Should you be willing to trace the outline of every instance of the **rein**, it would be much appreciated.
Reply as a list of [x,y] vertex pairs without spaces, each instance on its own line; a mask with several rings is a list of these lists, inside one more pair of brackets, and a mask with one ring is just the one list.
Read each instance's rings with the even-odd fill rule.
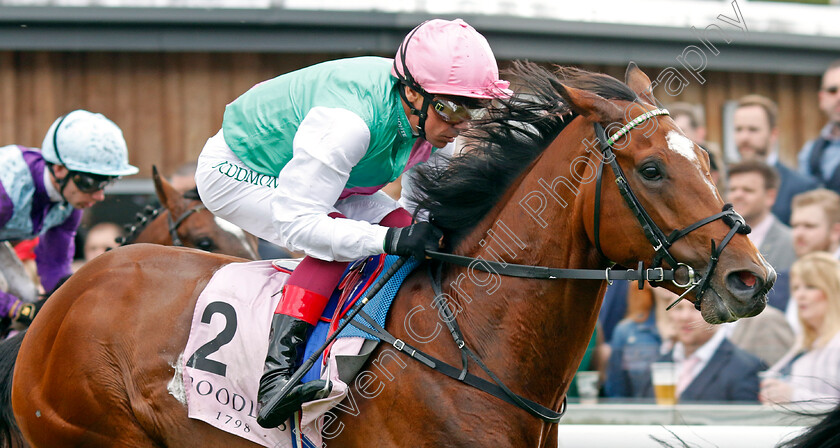
[[[655,109],[638,116],[607,139],[603,127],[598,123],[593,123],[603,157],[597,169],[594,224],[595,228],[594,237],[596,249],[603,258],[608,260],[601,250],[599,230],[600,226],[601,193],[603,166],[608,163],[614,174],[619,192],[639,223],[655,254],[651,267],[644,269],[644,262],[639,260],[637,269],[612,269],[615,264],[603,270],[554,268],[539,266],[513,264],[433,251],[426,252],[429,257],[443,262],[507,276],[538,279],[580,279],[605,280],[610,284],[615,280],[637,281],[641,290],[645,281],[654,282],[669,281],[686,291],[668,308],[672,307],[690,292],[699,286],[695,308],[700,308],[702,296],[707,288],[721,253],[736,233],[747,234],[751,231],[741,216],[734,211],[731,204],[726,204],[721,212],[700,220],[682,229],[675,230],[666,236],[650,216],[632,190],[614,154],[612,145],[636,126],[656,116],[669,115],[666,109]],[[444,300],[440,281],[442,268],[441,263],[433,274],[430,265],[429,272],[435,297],[435,306],[444,314],[443,319],[461,353],[462,365],[460,369],[440,361],[394,337],[362,311],[358,314],[374,328],[368,328],[352,319],[351,324],[377,337],[431,368],[457,380],[495,396],[524,410],[530,414],[548,423],[558,423],[567,408],[565,395],[559,413],[512,392],[481,360],[466,344],[454,314]],[[693,268],[686,264],[678,262],[668,250],[677,240],[718,219],[722,220],[731,228],[718,247],[712,239],[710,260],[703,275],[698,279]],[[469,359],[473,360],[494,382],[489,382],[468,372]],[[676,271],[682,268],[687,271],[687,281],[679,282],[676,278]],[[669,270],[661,266],[664,260],[669,264]]]

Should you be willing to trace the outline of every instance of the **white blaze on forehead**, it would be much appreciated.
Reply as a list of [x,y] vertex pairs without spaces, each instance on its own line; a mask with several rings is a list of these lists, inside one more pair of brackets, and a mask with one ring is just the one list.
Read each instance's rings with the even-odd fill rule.
[[[694,164],[698,169],[702,170],[702,165],[694,150],[695,144],[690,139],[676,131],[672,130],[667,133],[666,138],[669,149],[678,154],[684,157]],[[703,173],[703,179],[709,187],[714,197],[717,196],[717,189],[707,176]]]
[[673,151],[681,155],[694,163],[699,167],[700,163],[694,151],[694,143],[685,136],[676,131],[672,130],[667,133],[666,138],[669,148]]

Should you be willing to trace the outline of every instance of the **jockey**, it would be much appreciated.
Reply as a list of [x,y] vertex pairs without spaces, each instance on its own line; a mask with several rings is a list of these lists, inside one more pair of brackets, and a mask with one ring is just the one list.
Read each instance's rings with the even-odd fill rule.
[[[103,189],[121,176],[135,174],[139,169],[129,164],[126,145],[121,129],[106,117],[83,110],[75,110],[57,119],[50,127],[44,139],[41,151],[17,145],[0,147],[0,220],[0,241],[23,240],[41,236],[34,252],[37,269],[44,291],[50,291],[64,278],[70,275],[74,249],[74,238],[81,219],[81,210],[105,199]],[[37,310],[35,304],[26,304],[10,293],[0,291],[0,315],[28,326]]]
[[201,196],[209,210],[257,236],[292,251],[302,251],[307,255],[289,278],[271,322],[270,342],[258,393],[259,413],[256,422],[269,429],[280,425],[305,402],[314,399],[326,385],[322,380],[295,386],[282,402],[276,397],[295,370],[299,346],[305,340],[307,331],[315,325],[349,261],[383,253],[423,258],[426,249],[436,249],[442,233],[428,222],[412,223],[411,215],[380,189],[415,164],[426,161],[435,149],[449,147],[468,125],[473,112],[486,106],[492,98],[510,96],[509,82],[500,80],[495,58],[485,38],[463,20],[430,20],[417,26],[404,39],[394,60],[376,57],[363,57],[324,62],[258,84],[226,107],[221,131],[208,140],[199,158],[196,181]]
[[463,20],[428,20],[407,34],[394,59],[363,57],[324,62],[258,84],[226,107],[221,132],[209,139],[200,156],[196,178],[199,192],[209,210],[255,235],[290,250],[307,254],[283,288],[283,297],[272,319],[269,347],[258,391],[258,423],[265,428],[280,426],[304,402],[314,399],[326,385],[322,380],[295,386],[282,402],[277,395],[294,372],[300,344],[317,321],[349,261],[382,253],[424,258],[426,249],[438,249],[441,232],[425,221],[412,224],[411,215],[380,189],[417,163],[426,161],[435,149],[448,147],[469,124],[471,113],[486,106],[492,98],[510,96],[509,83],[500,79],[495,58],[485,38]]

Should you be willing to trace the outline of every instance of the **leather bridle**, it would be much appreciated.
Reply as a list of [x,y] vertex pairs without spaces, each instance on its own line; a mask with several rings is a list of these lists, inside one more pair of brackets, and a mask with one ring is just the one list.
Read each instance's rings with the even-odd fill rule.
[[[697,287],[695,307],[700,309],[701,298],[708,288],[721,253],[736,233],[747,234],[751,231],[744,219],[733,209],[731,204],[725,204],[721,212],[700,220],[682,229],[678,229],[666,235],[651,217],[632,190],[623,171],[615,157],[613,145],[638,125],[656,116],[669,115],[668,111],[660,108],[649,111],[635,118],[607,139],[602,124],[594,123],[595,134],[599,142],[601,159],[596,171],[594,226],[594,243],[597,251],[606,260],[610,260],[602,251],[600,240],[600,219],[603,166],[608,165],[614,174],[616,185],[626,204],[636,218],[655,253],[652,263],[647,269],[640,260],[636,269],[617,268],[614,263],[604,270],[578,269],[565,269],[505,263],[433,251],[426,251],[431,258],[458,265],[467,266],[481,271],[503,275],[527,278],[558,279],[606,279],[610,284],[614,280],[638,281],[640,290],[645,281],[654,282],[670,281],[676,286],[685,290],[683,294],[667,308],[669,309]],[[723,220],[731,229],[718,246],[712,239],[710,260],[703,274],[697,277],[693,267],[677,261],[668,249],[676,242],[691,232],[719,219]],[[686,270],[686,282],[677,281],[676,271],[680,269]],[[667,269],[662,266],[663,261],[669,265]]]
[[[120,245],[127,245],[132,243],[147,224],[153,220],[163,211],[168,211],[167,220],[168,231],[172,240],[172,245],[183,247],[184,245],[178,234],[178,230],[181,224],[194,213],[207,209],[202,203],[187,210],[176,219],[173,220],[171,211],[164,207],[158,209],[148,206],[142,214],[138,212],[138,224],[127,226],[128,236],[116,239]],[[185,197],[190,198],[185,193]]]
[[[699,311],[703,296],[710,284],[711,277],[717,265],[720,255],[736,233],[748,234],[751,230],[742,216],[733,209],[732,204],[725,204],[721,212],[700,220],[682,229],[676,229],[667,236],[650,216],[631,189],[626,177],[613,152],[613,144],[635,127],[654,116],[669,115],[667,110],[659,108],[646,112],[630,122],[607,139],[603,127],[598,123],[594,123],[595,132],[603,158],[597,169],[596,179],[594,223],[594,241],[596,249],[604,259],[609,259],[603,253],[600,243],[600,217],[603,165],[608,163],[615,177],[616,184],[622,197],[642,228],[644,234],[652,246],[655,253],[651,267],[655,269],[660,268],[664,260],[674,270],[684,266],[688,272],[688,280],[683,284],[674,279],[671,280],[675,286],[685,289],[684,293],[667,308],[670,309],[691,291],[699,286],[696,296],[695,306]],[[718,247],[711,239],[711,255],[705,271],[697,280],[693,267],[679,262],[668,250],[675,242],[692,232],[721,218],[730,228]]]
[[181,224],[185,220],[194,213],[206,209],[205,205],[198,205],[184,212],[177,220],[173,220],[171,210],[167,217],[168,225],[169,229],[168,229],[174,246],[184,246],[183,242],[182,242],[177,233],[177,230]]

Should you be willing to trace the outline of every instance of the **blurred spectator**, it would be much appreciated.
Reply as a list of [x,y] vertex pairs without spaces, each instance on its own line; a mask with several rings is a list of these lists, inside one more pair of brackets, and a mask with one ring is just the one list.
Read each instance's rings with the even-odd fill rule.
[[816,252],[804,256],[794,264],[791,270],[791,294],[798,308],[798,315],[803,331],[797,344],[787,355],[769,370],[779,377],[764,379],[761,384],[760,400],[764,403],[778,403],[840,398],[840,262],[829,253]]
[[605,343],[609,344],[612,339],[614,330],[619,322],[623,319],[627,313],[628,299],[628,293],[631,282],[623,281],[618,281],[608,286],[605,293],[599,313],[599,319]]
[[701,146],[705,143],[706,134],[706,130],[703,109],[701,105],[697,105],[685,102],[679,102],[666,105],[671,117],[690,140]]
[[683,102],[678,102],[667,105],[671,117],[687,137],[707,152],[710,159],[710,173],[718,189],[721,194],[726,191],[725,180],[727,178],[723,156],[718,145],[706,141],[705,113],[702,105]]
[[798,157],[799,168],[802,173],[810,175],[817,179],[827,188],[840,193],[840,149],[840,60],[836,60],[829,65],[822,77],[821,88],[818,94],[819,107],[826,116],[828,121],[817,138],[806,143],[801,150]]
[[195,177],[195,173],[197,165],[197,161],[192,161],[181,164],[174,172],[171,177],[170,183],[175,190],[183,194],[196,188]]
[[[600,347],[604,346],[602,331],[598,328],[601,326],[597,323],[593,333],[587,346],[577,372],[586,371],[599,371],[599,384],[603,383],[605,376],[605,366],[603,366],[598,352]],[[577,374],[570,383],[567,393],[567,398],[578,398]]]
[[663,345],[669,350],[673,333],[668,314],[664,309],[677,297],[665,289],[647,287],[641,291],[636,288],[629,289],[627,317],[616,326],[611,342],[604,389],[606,397],[640,397],[645,396],[647,384],[650,380],[650,364],[660,357]]
[[87,233],[84,245],[84,256],[85,262],[87,262],[111,249],[118,247],[117,239],[123,235],[122,228],[117,224],[110,222],[102,222],[93,226]]
[[[684,299],[668,312],[675,332],[676,343],[671,351],[661,357],[658,361],[674,361],[677,375],[677,395],[681,403],[695,401],[717,402],[726,401],[757,402],[759,386],[758,372],[765,367],[758,358],[738,348],[727,339],[724,332],[720,332],[718,327],[706,323],[692,302]],[[653,389],[648,372],[647,384],[645,396],[653,398]]]
[[723,324],[721,330],[732,343],[743,350],[759,358],[765,366],[773,365],[781,359],[793,346],[795,338],[794,332],[782,311],[769,305],[758,315],[748,318],[743,318],[731,323]]
[[840,195],[828,189],[818,189],[795,196],[793,201],[792,232],[795,252],[798,258],[816,251],[832,252],[836,257],[840,256]]
[[791,229],[779,221],[771,212],[776,197],[778,178],[776,171],[764,162],[752,159],[732,165],[729,170],[727,201],[732,203],[736,211],[743,216],[746,222],[753,229],[748,236],[753,243],[767,260],[777,271],[789,269],[795,259]]
[[[836,258],[840,256],[840,195],[830,190],[824,189],[817,189],[796,196],[793,201],[792,223],[793,227],[794,250],[798,258],[817,251],[832,252]],[[789,270],[777,271],[777,280],[775,286],[768,294],[768,304],[784,311],[789,323],[796,334],[801,330],[797,316],[796,304],[790,300]]]
[[[760,95],[748,95],[739,100],[733,116],[733,121],[735,136],[735,143],[742,160],[760,160],[773,167],[778,174],[779,180],[775,201],[772,207],[772,212],[784,225],[789,225],[791,210],[791,201],[795,195],[819,187],[816,180],[795,171],[781,162],[778,155],[778,135],[779,131],[777,125],[778,109],[775,103],[768,98]],[[787,269],[789,265],[783,268]]]

